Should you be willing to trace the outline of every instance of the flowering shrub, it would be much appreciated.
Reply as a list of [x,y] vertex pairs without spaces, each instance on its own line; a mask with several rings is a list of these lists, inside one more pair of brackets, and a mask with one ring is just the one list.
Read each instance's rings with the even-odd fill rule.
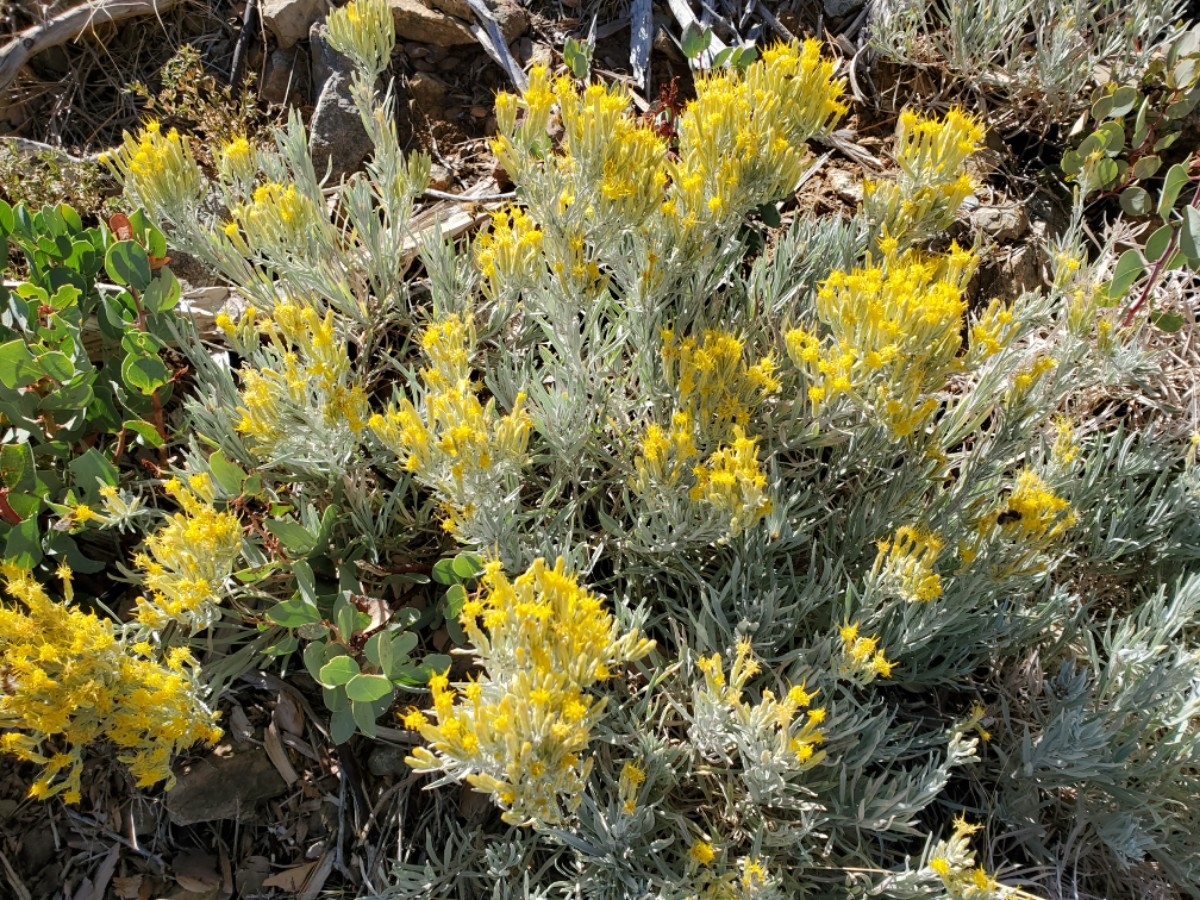
[[[823,219],[795,212],[761,252],[747,228],[792,192],[808,164],[807,140],[827,135],[848,108],[833,65],[814,42],[770,47],[750,66],[704,74],[667,136],[633,113],[623,91],[532,69],[524,94],[498,96],[496,152],[518,194],[469,245],[405,242],[430,163],[400,154],[386,95],[374,92],[390,40],[381,0],[359,0],[332,14],[331,39],[358,66],[352,94],[376,149],[367,169],[334,186],[318,181],[298,118],[267,147],[232,141],[202,203],[183,139],[152,130],[130,138],[115,163],[129,192],[178,242],[236,282],[252,308],[219,322],[241,368],[223,365],[186,325],[177,334],[199,386],[185,407],[196,442],[181,447],[173,514],[138,561],[149,590],[137,616],[150,629],[172,618],[191,629],[244,616],[275,655],[297,654],[324,690],[339,741],[373,729],[396,684],[429,689],[400,713],[413,738],[411,790],[441,791],[461,781],[489,797],[499,814],[472,822],[413,792],[404,802],[426,811],[421,839],[403,846],[386,897],[585,897],[1016,896],[1013,865],[1060,866],[1083,836],[1096,872],[1152,862],[1163,881],[1188,886],[1200,870],[1200,843],[1181,817],[1199,801],[1195,627],[1200,500],[1193,447],[1168,428],[1124,431],[1092,413],[1097,397],[1146,381],[1157,361],[1100,301],[1103,263],[1086,263],[1080,220],[1056,241],[1048,285],[1004,303],[970,293],[980,253],[940,238],[975,185],[964,166],[983,140],[983,124],[961,110],[899,118],[891,171],[873,179],[855,216]],[[410,581],[423,560],[446,590],[437,603],[372,618],[368,601]],[[443,625],[459,653],[415,661]],[[419,255],[428,292],[409,291],[408,265]],[[162,154],[164,166],[142,167],[141,153]]]
[[[45,798],[61,793],[68,803],[80,802],[84,749],[93,742],[110,741],[140,786],[175,782],[170,764],[174,755],[200,741],[215,743],[222,734],[215,717],[203,701],[194,659],[186,649],[175,647],[160,662],[151,643],[121,635],[109,622],[51,599],[27,571],[5,571],[6,590],[17,603],[0,603],[0,655],[4,688],[0,693],[0,749],[41,768],[30,795]],[[70,573],[60,573],[69,584]]]
[[479,596],[464,603],[461,617],[484,671],[480,676],[451,692],[444,673],[430,679],[435,723],[430,723],[419,709],[407,714],[404,722],[432,744],[433,752],[420,746],[407,761],[416,770],[441,770],[490,794],[504,811],[503,819],[514,824],[549,826],[559,824],[579,803],[592,765],[586,754],[591,730],[603,714],[605,701],[590,695],[591,687],[612,677],[616,666],[646,656],[654,643],[638,637],[636,630],[619,635],[615,621],[603,609],[601,599],[590,594],[566,573],[562,559],[551,569],[540,558],[523,574],[510,583],[496,562],[486,568]]

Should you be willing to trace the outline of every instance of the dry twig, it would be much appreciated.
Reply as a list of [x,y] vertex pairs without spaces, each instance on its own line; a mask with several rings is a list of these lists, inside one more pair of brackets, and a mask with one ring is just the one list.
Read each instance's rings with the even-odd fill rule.
[[175,7],[181,0],[95,0],[67,11],[41,24],[29,27],[0,49],[0,90],[6,88],[13,80],[23,65],[33,56],[48,49],[75,39],[97,23],[115,23],[139,16],[158,15]]

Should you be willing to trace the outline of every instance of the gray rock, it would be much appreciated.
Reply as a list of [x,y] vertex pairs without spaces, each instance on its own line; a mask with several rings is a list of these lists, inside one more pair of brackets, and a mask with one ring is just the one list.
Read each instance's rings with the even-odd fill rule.
[[313,103],[317,102],[326,83],[333,74],[339,73],[349,78],[353,71],[353,65],[349,59],[335,50],[328,42],[327,29],[323,20],[312,25],[309,34],[311,85],[311,95]]
[[433,163],[431,167],[430,178],[428,187],[434,190],[446,191],[450,188],[454,181],[453,175],[448,168],[438,163]]
[[842,169],[831,169],[827,177],[830,188],[843,200],[854,205],[861,204],[863,197],[863,191],[861,179]]
[[266,71],[259,89],[260,97],[274,104],[285,104],[289,98],[302,94],[302,77],[303,73],[296,64],[300,58],[297,47],[275,49],[271,54],[267,62]]
[[[513,0],[484,0],[484,4],[491,11],[507,42],[511,42],[527,30],[529,22],[528,15],[521,5]],[[443,12],[469,25],[479,22],[467,0],[425,0],[425,5],[431,9]]]
[[439,111],[443,108],[449,89],[449,85],[435,76],[419,71],[408,80],[408,89],[411,96],[418,106],[427,113]]
[[261,801],[282,795],[287,791],[287,785],[263,750],[257,749],[221,757],[214,755],[195,761],[188,770],[179,775],[177,783],[166,795],[166,806],[169,817],[174,824],[184,826],[210,821],[234,819],[245,821],[253,819],[256,805]]
[[527,31],[529,24],[529,16],[522,6],[511,0],[494,0],[487,3],[495,18],[506,41],[510,43]]
[[379,743],[372,750],[368,758],[367,767],[370,772],[377,777],[389,776],[406,777],[411,771],[404,760],[411,750],[407,748],[385,743]]
[[323,16],[327,9],[327,0],[263,0],[261,14],[265,27],[276,39],[278,47],[285,49],[292,46],[307,36],[313,23]]
[[404,40],[434,44],[441,47],[473,44],[476,40],[464,21],[438,10],[430,9],[418,0],[388,0],[393,16],[397,35]]
[[831,18],[840,18],[860,8],[864,5],[864,0],[823,0],[823,7],[825,15]]
[[310,126],[310,148],[318,177],[322,177],[328,165],[331,169],[331,178],[336,181],[358,169],[373,148],[350,94],[351,78],[341,73],[334,73],[325,83],[319,96]]
[[979,206],[970,213],[970,220],[973,227],[999,242],[1007,242],[1019,239],[1029,231],[1029,221],[1022,206],[1011,201],[991,206]]

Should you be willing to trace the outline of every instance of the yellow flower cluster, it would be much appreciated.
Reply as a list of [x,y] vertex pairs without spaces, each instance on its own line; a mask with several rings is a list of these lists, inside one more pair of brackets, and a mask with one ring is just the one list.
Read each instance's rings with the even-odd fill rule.
[[431,747],[418,747],[406,761],[415,771],[442,771],[491,795],[510,824],[548,826],[562,823],[578,804],[593,762],[585,756],[592,728],[602,717],[606,702],[589,693],[593,686],[611,677],[619,665],[645,657],[654,644],[634,631],[621,634],[613,617],[605,610],[603,600],[579,584],[560,558],[552,568],[540,559],[512,582],[495,561],[486,567],[479,593],[465,602],[460,621],[472,641],[485,672],[478,680],[451,687],[445,674],[431,679],[434,722],[416,710],[405,717],[405,724],[418,731]]
[[479,237],[474,246],[476,264],[491,294],[495,295],[501,288],[515,283],[522,284],[535,277],[541,261],[542,232],[527,213],[517,207],[493,213],[490,230]]
[[713,452],[703,465],[693,468],[695,483],[688,495],[694,501],[707,503],[729,516],[729,534],[736,536],[755,524],[772,511],[772,502],[767,493],[767,481],[758,459],[757,438],[746,437],[740,427],[735,427],[733,442]]
[[[703,871],[695,886],[697,892],[688,894],[689,900],[765,900],[779,896],[777,879],[771,875],[760,858],[752,856],[739,857],[733,870],[722,873]],[[700,856],[712,854],[712,847],[698,841],[691,849],[708,847],[708,854],[701,848]],[[699,861],[699,856],[693,852],[692,858]],[[705,867],[711,863],[711,855],[708,863],[702,863]]]
[[222,148],[218,156],[218,166],[221,173],[225,178],[246,182],[252,181],[258,175],[258,162],[257,151],[245,136],[239,136],[231,141]]
[[395,44],[395,31],[394,18],[387,0],[353,0],[342,7],[331,9],[326,20],[329,44],[338,52],[350,59],[358,69],[365,71],[371,79],[383,72],[388,63]]
[[496,491],[501,476],[523,465],[533,420],[524,409],[525,394],[517,394],[513,408],[506,416],[497,414],[495,398],[482,405],[477,395],[477,385],[471,381],[470,358],[475,349],[476,337],[470,313],[461,316],[453,314],[427,328],[422,337],[422,347],[430,365],[419,371],[425,394],[424,409],[420,411],[410,400],[402,399],[384,414],[372,414],[368,425],[377,438],[400,459],[401,464],[443,495],[447,514],[446,529],[456,534],[474,512],[476,499]]
[[662,331],[662,356],[665,378],[678,394],[677,408],[693,423],[699,447],[706,448],[731,439],[735,426],[746,427],[755,409],[781,388],[775,373],[778,366],[773,356],[767,355],[748,365],[744,358],[744,342],[734,334],[713,329],[705,330],[699,341],[689,336],[678,340],[671,329]]
[[[706,225],[735,223],[749,210],[787,195],[799,181],[807,153],[804,141],[829,131],[847,108],[840,100],[844,83],[834,78],[835,63],[821,58],[819,42],[812,40],[803,43],[773,46],[745,70],[722,69],[696,79],[697,98],[686,106],[676,123],[677,151],[647,122],[631,115],[629,97],[620,87],[578,86],[570,77],[551,80],[545,66],[533,66],[523,97],[498,94],[496,108],[499,135],[492,145],[498,160],[527,194],[536,219],[544,226],[565,220],[633,228],[654,220],[664,223],[675,240],[685,233],[703,240]],[[552,266],[566,275],[577,266],[567,240],[546,240],[546,252]],[[555,106],[562,129],[562,145],[552,153],[547,130]]]
[[998,299],[994,299],[972,327],[970,331],[970,343],[972,352],[978,359],[985,359],[1001,351],[1012,341],[1018,330],[1011,308]]
[[220,595],[240,553],[242,529],[237,517],[232,513],[218,511],[213,505],[213,490],[210,477],[202,473],[189,477],[186,486],[176,477],[167,481],[164,488],[180,505],[181,511],[170,516],[166,524],[147,539],[144,551],[135,557],[135,565],[144,574],[147,595],[139,599],[135,612],[137,622],[157,632],[174,620],[192,633],[211,625],[219,614]]
[[127,132],[124,133],[122,145],[110,154],[106,154],[100,158],[116,171],[128,192],[137,198],[152,216],[157,217],[164,211],[176,210],[188,201],[199,197],[203,189],[203,178],[187,141],[173,128],[164,135],[158,121],[148,121],[136,138]]
[[896,180],[867,180],[863,186],[863,208],[878,237],[893,238],[907,246],[943,230],[951,224],[960,205],[974,191],[974,182],[963,171],[963,164],[979,147],[984,135],[983,127],[978,120],[958,109],[952,109],[939,119],[923,116],[910,110],[902,113],[898,121],[894,157],[900,169]]
[[809,399],[817,409],[844,395],[869,410],[897,437],[908,436],[918,429],[938,407],[936,393],[944,387],[947,376],[958,368],[963,318],[966,310],[965,289],[977,262],[974,254],[955,245],[944,256],[928,256],[912,251],[898,252],[893,240],[884,240],[883,263],[848,272],[834,271],[817,292],[816,315],[828,332],[823,338],[799,326],[784,335],[789,358],[807,375]]
[[980,866],[976,866],[974,854],[970,847],[969,837],[979,830],[980,826],[967,823],[963,817],[957,817],[954,821],[954,829],[950,839],[937,842],[932,849],[925,869],[940,882],[947,896],[964,900],[995,900],[1005,897],[1013,896],[1013,892],[1001,885]]
[[636,809],[641,786],[646,780],[646,773],[642,768],[627,759],[623,765],[618,778],[618,797],[623,812],[630,815],[634,813]]
[[[653,423],[646,428],[635,463],[638,476],[635,487],[643,494],[678,482],[689,469],[695,481],[689,495],[693,501],[706,501],[730,516],[730,533],[736,535],[757,522],[772,509],[766,493],[767,482],[758,459],[757,438],[747,436],[745,428],[757,408],[780,389],[775,359],[769,354],[750,364],[745,359],[744,342],[734,334],[709,328],[698,341],[690,336],[679,340],[670,329],[662,331],[664,375],[678,396],[669,429]],[[704,453],[710,453],[703,464],[694,464]]]
[[1077,514],[1071,510],[1069,501],[1055,494],[1037,473],[1025,468],[1017,476],[1015,487],[1008,497],[1006,509],[996,515],[996,520],[1005,533],[1015,536],[1021,543],[1039,545],[1054,539],[1077,522]]
[[879,647],[878,636],[862,637],[857,624],[849,624],[838,630],[842,642],[839,674],[861,686],[865,686],[878,678],[889,678],[896,663],[887,659],[884,653]]
[[[498,136],[491,144],[491,149],[496,158],[514,180],[520,179],[531,162],[530,151],[545,151],[548,147],[547,129],[552,109],[556,101],[556,86],[551,83],[548,67],[537,63],[529,69],[527,86],[521,97],[505,92],[497,93],[495,104]],[[517,123],[518,110],[524,112],[521,124]]]
[[1047,356],[1040,356],[1031,363],[1017,372],[1013,379],[1013,384],[1011,390],[1011,397],[1015,400],[1020,400],[1035,385],[1042,375],[1054,369],[1057,364],[1053,359]]
[[163,663],[156,660],[148,643],[129,644],[114,632],[113,623],[52,600],[28,573],[5,566],[7,589],[18,605],[0,604],[0,673],[5,684],[0,692],[0,750],[42,767],[29,795],[44,799],[61,793],[68,804],[81,801],[82,752],[91,743],[112,742],[141,787],[174,779],[169,765],[173,755],[200,741],[215,743],[221,736],[214,714],[203,704],[192,658],[183,648],[169,650]]
[[742,216],[747,210],[790,194],[800,179],[807,153],[804,141],[829,131],[848,108],[840,101],[845,81],[834,79],[835,62],[821,58],[820,43],[811,38],[802,44],[779,44],[766,49],[743,73],[736,69],[717,70],[696,78],[696,99],[688,104],[678,121],[678,159],[670,166],[671,184],[662,212],[682,232]]
[[298,190],[295,184],[284,185],[276,182],[267,182],[256,187],[249,202],[235,206],[231,211],[231,220],[225,227],[225,234],[233,240],[236,247],[283,246],[307,241],[311,233],[328,222],[318,204],[311,198]]
[[[590,210],[590,218],[636,226],[658,211],[668,182],[666,142],[646,123],[629,115],[630,97],[621,87],[593,84],[580,89],[571,78],[561,77],[551,82],[544,66],[533,66],[523,99],[504,94],[498,95],[496,105],[500,137],[492,143],[494,151],[511,176],[520,183],[543,181],[553,192],[553,203],[540,204],[560,217],[573,207]],[[563,143],[542,176],[535,176],[533,169],[542,170],[541,151],[546,149],[546,131],[550,110],[557,103]],[[518,107],[526,111],[525,119],[518,130],[515,118]]]
[[[279,302],[271,315],[261,315],[257,322],[258,332],[269,340],[262,351],[274,359],[275,365],[259,368],[247,366],[240,371],[243,385],[237,430],[253,438],[258,453],[271,456],[282,441],[289,438],[298,420],[307,421],[309,412],[318,413],[326,429],[346,428],[355,436],[365,428],[369,411],[365,390],[355,382],[345,342],[337,337],[333,312],[329,309],[323,317],[310,305],[289,300]],[[241,337],[237,327],[226,317],[218,322],[237,340]]]
[[878,541],[878,552],[871,576],[887,586],[909,602],[926,602],[942,596],[941,576],[932,571],[945,545],[941,537],[935,533],[912,526],[901,526],[892,539]]
[[1081,447],[1075,442],[1075,430],[1071,419],[1065,416],[1059,416],[1054,419],[1055,438],[1052,446],[1051,457],[1058,465],[1066,467],[1071,465],[1078,459]]
[[[744,700],[746,683],[762,668],[754,658],[749,639],[742,637],[737,643],[727,678],[721,654],[715,653],[699,659],[696,664],[704,676],[704,687],[694,692],[694,732],[708,728],[711,715],[718,710],[726,728],[738,731],[753,745],[753,752],[743,760],[747,766],[760,765],[773,756],[787,759],[791,772],[802,772],[820,763],[826,754],[816,748],[825,739],[820,727],[826,717],[825,707],[810,707],[817,693],[807,691],[804,685],[793,686],[780,699],[769,689],[763,689],[761,700],[755,705]],[[693,734],[700,739],[699,746],[712,746],[713,735]]]

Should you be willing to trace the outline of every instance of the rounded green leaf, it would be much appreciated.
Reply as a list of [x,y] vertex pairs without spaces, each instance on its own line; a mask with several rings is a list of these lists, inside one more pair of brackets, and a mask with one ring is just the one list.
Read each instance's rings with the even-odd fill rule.
[[465,588],[460,583],[449,587],[445,594],[445,615],[447,619],[457,619],[460,614],[467,599],[467,593]]
[[1169,119],[1181,119],[1189,115],[1196,105],[1194,100],[1185,98],[1174,102],[1168,105],[1164,114]]
[[111,278],[118,284],[132,287],[139,291],[145,290],[149,286],[151,279],[151,270],[148,257],[144,249],[131,239],[116,242],[109,247],[105,261],[106,270]]
[[1147,215],[1153,210],[1153,202],[1151,196],[1145,189],[1138,186],[1132,186],[1125,189],[1121,194],[1119,200],[1122,209],[1127,215],[1139,217]]
[[1108,118],[1112,114],[1113,104],[1113,98],[1110,96],[1102,96],[1093,103],[1091,109],[1091,115],[1097,121],[1102,121]]
[[1153,150],[1156,152],[1166,149],[1173,145],[1180,135],[1179,132],[1173,132],[1165,135],[1154,143]]
[[1108,290],[1109,297],[1115,299],[1123,297],[1132,285],[1144,273],[1144,265],[1140,253],[1136,250],[1131,249],[1122,254],[1117,263]]
[[327,687],[333,687],[344,685],[361,672],[359,665],[354,659],[348,656],[338,656],[321,667],[317,681]]
[[1177,313],[1160,311],[1151,311],[1149,318],[1151,322],[1161,330],[1167,333],[1176,333],[1180,331],[1185,321],[1183,316]]
[[62,383],[69,381],[76,375],[76,369],[74,363],[69,357],[59,351],[48,351],[39,355],[38,362],[45,374],[56,381]]
[[368,738],[375,738],[377,734],[376,720],[377,716],[374,703],[360,701],[356,702],[352,700],[350,706],[353,717],[360,731]]
[[1115,183],[1120,176],[1120,169],[1116,161],[1110,158],[1105,158],[1098,162],[1095,169],[1097,181],[1100,185],[1107,187]]
[[125,385],[147,396],[152,395],[169,381],[171,376],[171,372],[157,355],[126,355],[121,367],[121,374]]
[[393,638],[391,651],[394,659],[399,660],[406,659],[409,655],[416,647],[418,643],[417,635],[411,632],[405,632]]
[[712,31],[708,28],[702,28],[694,21],[688,24],[681,37],[681,48],[685,56],[689,59],[695,59],[702,53],[709,48],[712,38]]
[[1147,96],[1142,99],[1135,121],[1134,130],[1131,139],[1131,145],[1134,147],[1140,147],[1147,139],[1149,132],[1149,127],[1147,118],[1150,105],[1150,98]]
[[1134,163],[1132,169],[1134,177],[1139,179],[1143,179],[1151,177],[1158,171],[1162,163],[1161,158],[1155,155],[1148,155],[1140,158]]
[[452,570],[457,577],[464,581],[474,578],[480,571],[482,567],[480,563],[479,558],[473,555],[459,554],[452,561]]
[[313,604],[299,596],[278,603],[266,611],[266,617],[276,624],[288,628],[296,628],[303,625],[320,622],[322,618],[319,609]]
[[123,422],[123,427],[136,435],[149,446],[156,449],[165,446],[165,441],[154,425],[143,420],[132,419]]
[[15,339],[0,346],[0,384],[11,390],[21,388],[33,383],[42,377],[42,372],[22,339]]
[[452,664],[452,660],[448,655],[435,653],[426,655],[423,659],[421,665],[422,670],[426,671],[429,676],[446,672]]
[[1117,88],[1110,98],[1111,104],[1109,115],[1113,117],[1122,117],[1128,114],[1137,103],[1140,95],[1136,88],[1126,85]]
[[1076,151],[1077,155],[1083,160],[1098,150],[1103,150],[1106,145],[1106,136],[1098,131],[1088,135],[1081,143]]
[[1200,209],[1190,205],[1183,208],[1184,218],[1180,232],[1179,246],[1183,253],[1190,258],[1200,257]]
[[1180,192],[1190,179],[1189,172],[1187,168],[1181,164],[1175,164],[1170,167],[1165,176],[1157,211],[1159,216],[1166,220],[1174,206]]
[[1102,124],[1096,133],[1103,135],[1106,151],[1109,156],[1115,156],[1123,149],[1125,141],[1125,132],[1122,124],[1114,121],[1109,121]]
[[334,711],[330,723],[330,736],[335,744],[343,744],[351,738],[357,729],[357,725],[350,704],[346,705]]
[[346,693],[350,700],[361,702],[370,702],[381,698],[391,693],[393,689],[391,681],[382,675],[358,674],[345,683]]
[[1178,60],[1169,71],[1166,78],[1166,86],[1173,90],[1179,89],[1186,90],[1191,88],[1196,79],[1198,70],[1196,57],[1188,56]]
[[1152,233],[1144,248],[1144,255],[1149,262],[1156,262],[1167,250],[1174,232],[1174,225],[1163,225]]
[[434,563],[432,570],[432,576],[435,582],[445,585],[450,585],[455,583],[459,580],[454,572],[453,565],[453,560],[450,558],[443,558]]
[[392,641],[385,631],[379,631],[372,635],[364,645],[364,653],[370,662],[381,669],[386,675],[392,667]]

